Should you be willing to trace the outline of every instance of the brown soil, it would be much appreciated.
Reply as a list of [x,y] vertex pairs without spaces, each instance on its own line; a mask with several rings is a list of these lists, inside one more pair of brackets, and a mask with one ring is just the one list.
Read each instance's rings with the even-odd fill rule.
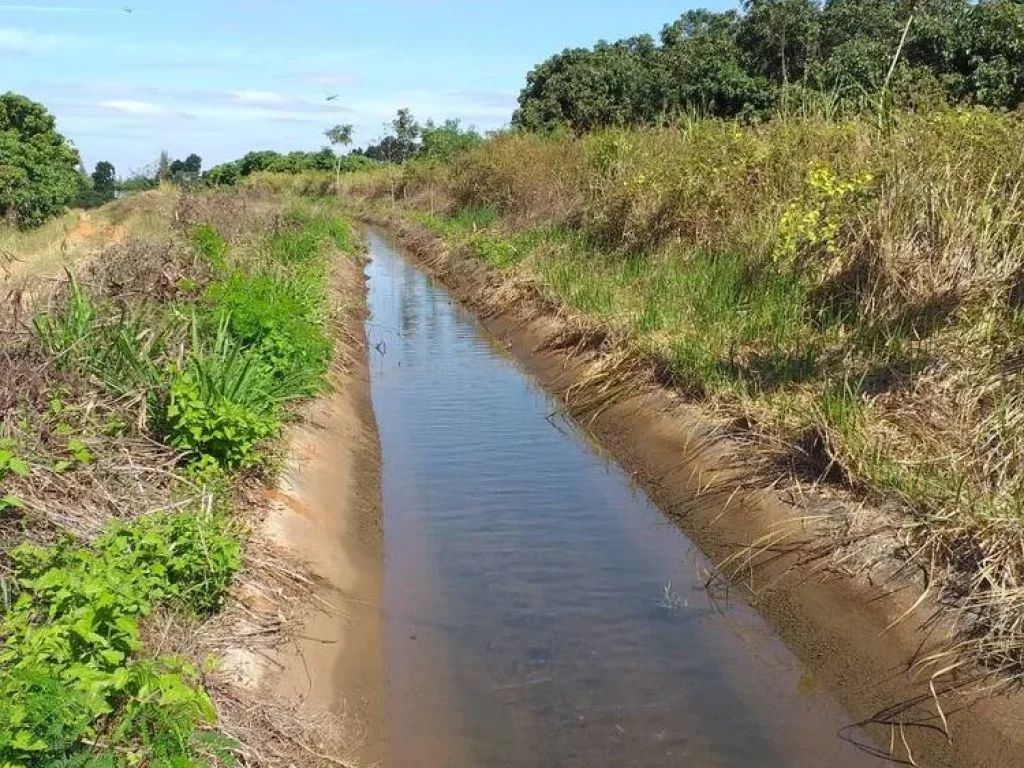
[[94,247],[101,247],[112,244],[118,244],[124,242],[128,234],[127,229],[122,225],[96,220],[89,212],[83,211],[78,213],[79,218],[74,228],[67,237],[71,244],[87,244]]
[[365,281],[360,260],[345,259],[338,265],[337,288],[340,304],[339,363],[332,377],[333,392],[315,402],[290,437],[287,467],[279,487],[266,493],[271,509],[264,532],[317,580],[311,603],[306,607],[304,624],[293,643],[279,649],[271,658],[277,668],[263,678],[270,694],[284,698],[313,716],[326,711],[338,716],[345,727],[344,741],[352,748],[339,758],[357,765],[379,764],[383,753],[383,647],[379,614],[383,547],[380,520],[380,456],[370,396],[368,362],[362,323],[365,315]]
[[[484,324],[547,388],[567,402],[568,409],[612,453],[653,500],[715,563],[743,555],[750,544],[783,532],[803,531],[810,510],[787,504],[773,491],[745,487],[746,472],[736,464],[737,446],[714,432],[708,419],[671,389],[659,385],[657,371],[632,364],[608,370],[614,355],[541,296],[486,268],[475,258],[447,251],[440,240],[420,227],[379,219],[375,223],[387,225],[420,266],[444,282],[460,302],[475,310]],[[941,696],[951,738],[947,740],[927,679],[914,664],[940,647],[933,605],[914,606],[921,589],[911,578],[877,584],[823,566],[821,558],[807,558],[804,546],[797,552],[759,550],[749,567],[741,569],[740,590],[811,671],[876,741],[863,748],[892,755],[897,764],[958,768],[1024,766],[1024,705],[1019,697]],[[814,514],[826,509],[820,500],[805,500]]]

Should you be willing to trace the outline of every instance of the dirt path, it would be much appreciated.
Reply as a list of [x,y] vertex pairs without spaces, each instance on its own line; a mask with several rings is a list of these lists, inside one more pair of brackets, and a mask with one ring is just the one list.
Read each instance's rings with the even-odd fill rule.
[[130,234],[126,226],[106,220],[108,211],[101,209],[97,211],[74,210],[59,219],[48,222],[38,229],[26,231],[6,230],[0,234],[0,285],[13,285],[35,278],[59,278],[65,268],[80,266],[90,257],[108,246],[124,242]]
[[[655,382],[649,373],[637,372],[635,380],[604,376],[606,357],[549,304],[516,291],[504,277],[484,268],[478,260],[447,252],[434,235],[390,223],[419,265],[446,283],[458,300],[476,311],[488,329],[553,393],[570,401],[570,407],[649,495],[712,560],[719,563],[765,535],[799,527],[798,512],[768,493],[734,495],[737,473],[722,471],[729,463],[728,444],[707,438],[708,424],[695,409]],[[900,589],[864,582],[800,564],[795,556],[763,556],[740,590],[813,673],[815,685],[825,686],[876,740],[863,748],[893,754],[898,764],[956,768],[1024,767],[1024,707],[1020,698],[991,698],[970,704],[958,698],[944,697],[945,715],[949,717],[951,740],[947,741],[925,677],[911,671],[915,661],[934,648],[934,618],[928,608],[911,609],[919,593],[911,583]],[[622,394],[609,402],[602,397],[619,386]]]
[[360,260],[348,259],[338,265],[337,288],[340,305],[339,363],[332,377],[333,392],[315,402],[291,437],[288,465],[278,488],[267,493],[272,511],[265,524],[270,539],[291,552],[316,577],[315,605],[308,606],[305,623],[294,645],[282,647],[273,657],[279,668],[269,677],[272,692],[313,713],[328,711],[341,717],[350,753],[339,757],[361,766],[379,764],[383,758],[383,647],[379,614],[382,564],[382,538],[380,520],[380,457],[371,402],[363,322],[365,310],[365,281]]

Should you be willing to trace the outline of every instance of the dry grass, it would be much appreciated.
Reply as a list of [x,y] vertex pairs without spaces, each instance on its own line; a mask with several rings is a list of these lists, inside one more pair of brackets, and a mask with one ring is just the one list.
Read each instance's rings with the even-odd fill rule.
[[173,189],[146,193],[113,202],[94,210],[73,210],[34,229],[26,231],[0,225],[0,290],[6,292],[21,285],[26,280],[59,277],[65,268],[80,266],[109,245],[123,242],[129,237],[152,242],[169,239],[172,225],[171,214],[178,195]]

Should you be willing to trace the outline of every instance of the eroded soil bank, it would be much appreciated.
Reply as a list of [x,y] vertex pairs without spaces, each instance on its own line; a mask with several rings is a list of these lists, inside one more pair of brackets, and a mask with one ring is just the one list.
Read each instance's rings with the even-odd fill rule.
[[303,625],[293,643],[275,650],[265,682],[271,693],[291,701],[312,719],[327,713],[334,717],[346,751],[330,756],[347,764],[363,766],[379,764],[383,761],[383,647],[379,615],[383,549],[380,513],[380,455],[370,393],[363,319],[365,315],[365,282],[362,259],[342,258],[337,265],[335,292],[338,311],[338,357],[331,377],[332,391],[314,402],[290,435],[287,463],[278,488],[266,492],[271,512],[264,525],[271,540],[288,551],[315,578]]
[[[709,435],[701,413],[658,384],[653,371],[638,370],[624,376],[621,370],[610,370],[608,362],[614,351],[602,348],[601,339],[589,338],[552,306],[484,268],[477,260],[447,251],[436,237],[418,228],[387,222],[418,264],[443,281],[458,300],[475,311],[487,327],[546,388],[567,403],[569,411],[610,451],[646,493],[715,563],[742,553],[745,546],[782,530],[796,530],[807,513],[784,504],[771,493],[741,488],[744,473],[734,469],[735,446]],[[822,684],[873,737],[879,748],[901,762],[927,766],[1024,766],[1024,718],[1017,698],[991,698],[971,703],[953,695],[941,698],[951,738],[947,740],[926,679],[914,670],[914,664],[937,646],[929,634],[929,613],[913,606],[920,591],[912,584],[871,584],[804,561],[799,555],[776,549],[760,552],[742,572],[742,593]]]

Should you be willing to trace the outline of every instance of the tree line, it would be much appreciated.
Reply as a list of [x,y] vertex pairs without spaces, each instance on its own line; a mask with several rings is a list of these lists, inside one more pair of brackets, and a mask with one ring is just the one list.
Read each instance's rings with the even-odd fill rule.
[[836,108],[858,109],[876,101],[882,91],[898,105],[910,108],[961,103],[1013,110],[1024,100],[1024,3],[1015,0],[833,0],[747,0],[741,11],[692,10],[663,28],[658,39],[646,34],[610,43],[602,40],[592,48],[567,49],[549,58],[529,72],[512,125],[536,131],[566,126],[578,133],[602,126],[660,124],[687,113],[755,120],[769,116],[790,93],[824,96]]
[[363,170],[381,163],[400,164],[415,158],[444,162],[482,142],[483,138],[474,128],[463,128],[459,120],[450,119],[438,124],[431,120],[421,123],[414,117],[409,109],[398,110],[382,137],[363,148],[346,151],[346,147],[352,143],[352,125],[337,125],[323,133],[331,145],[313,152],[295,151],[283,154],[272,150],[253,151],[236,160],[213,167],[204,177],[207,182],[216,185],[229,185],[258,172],[290,173],[295,174],[311,171],[345,173]]

